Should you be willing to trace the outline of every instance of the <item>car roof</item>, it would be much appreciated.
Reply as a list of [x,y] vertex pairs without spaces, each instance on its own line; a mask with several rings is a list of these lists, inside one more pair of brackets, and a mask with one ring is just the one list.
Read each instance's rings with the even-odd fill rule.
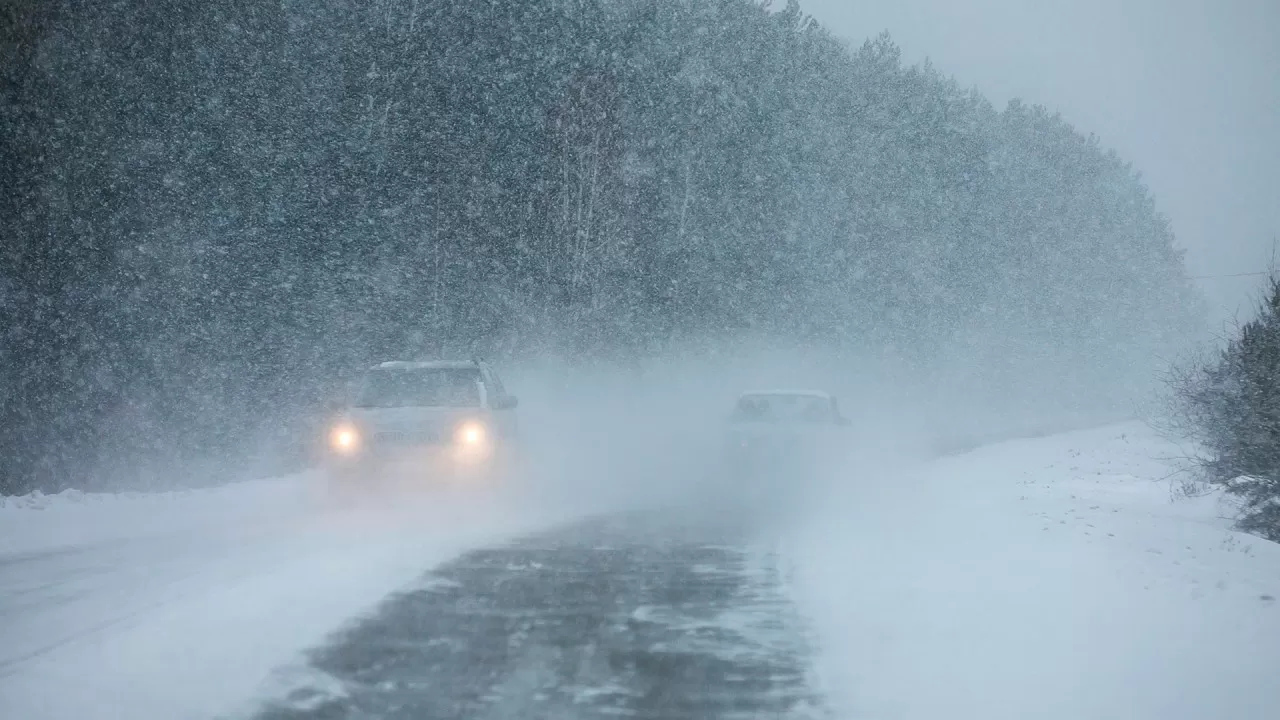
[[739,395],[739,399],[750,397],[787,396],[795,396],[816,398],[823,399],[831,399],[832,395],[826,392],[813,390],[763,390],[759,391],[754,391],[744,392]]
[[378,364],[374,369],[403,370],[429,370],[452,369],[478,369],[481,364],[475,361],[388,361]]

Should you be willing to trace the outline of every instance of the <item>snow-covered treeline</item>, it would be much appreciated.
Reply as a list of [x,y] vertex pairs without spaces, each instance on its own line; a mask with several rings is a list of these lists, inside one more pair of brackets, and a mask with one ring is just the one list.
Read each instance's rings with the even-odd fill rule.
[[383,357],[476,352],[511,357],[550,352],[584,358],[640,358],[740,337],[895,357],[1003,402],[1108,409],[1121,402],[1195,325],[1195,305],[1170,228],[1130,165],[1049,111],[1015,102],[1002,111],[931,67],[905,67],[887,36],[848,49],[791,4],[782,10],[746,0],[346,0],[209,3],[187,0],[64,1],[12,5],[0,65],[1,176],[0,355],[0,491],[89,483],[182,464],[193,472],[234,476],[239,458],[287,443],[302,419],[320,409],[352,368]]

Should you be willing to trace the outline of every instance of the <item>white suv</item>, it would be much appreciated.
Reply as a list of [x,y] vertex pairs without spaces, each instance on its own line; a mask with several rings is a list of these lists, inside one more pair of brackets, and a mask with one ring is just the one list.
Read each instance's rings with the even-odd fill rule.
[[344,476],[367,475],[394,465],[431,471],[488,470],[509,453],[517,435],[516,398],[508,394],[494,370],[484,361],[412,362],[385,362],[366,371],[355,389],[341,421],[331,428],[328,440],[330,467]]

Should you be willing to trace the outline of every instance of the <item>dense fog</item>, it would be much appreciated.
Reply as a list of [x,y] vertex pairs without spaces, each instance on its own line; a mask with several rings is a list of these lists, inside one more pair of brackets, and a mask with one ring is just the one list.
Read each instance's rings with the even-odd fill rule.
[[1015,101],[1000,109],[931,66],[905,66],[891,38],[881,35],[851,50],[801,11],[741,0],[551,0],[202,3],[133,0],[10,4],[0,62],[1,219],[0,492],[202,485],[303,467],[354,373],[381,359],[482,356],[498,364],[530,423],[609,435],[601,463],[653,441],[671,449],[711,432],[735,392],[750,386],[821,387],[837,393],[865,434],[930,452],[986,438],[1128,417],[1165,364],[1201,332],[1202,302],[1188,281],[1172,230],[1132,166],[1059,115]]

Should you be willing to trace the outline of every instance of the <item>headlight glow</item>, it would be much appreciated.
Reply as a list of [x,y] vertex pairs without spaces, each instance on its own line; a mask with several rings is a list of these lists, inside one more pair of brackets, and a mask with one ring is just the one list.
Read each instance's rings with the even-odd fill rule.
[[332,448],[336,451],[343,454],[349,454],[353,452],[358,448],[359,442],[359,434],[353,426],[344,424],[338,426],[333,429],[330,435],[330,443]]
[[458,443],[467,446],[477,446],[483,444],[487,437],[487,428],[481,423],[477,421],[468,421],[460,425],[456,433],[456,439]]

